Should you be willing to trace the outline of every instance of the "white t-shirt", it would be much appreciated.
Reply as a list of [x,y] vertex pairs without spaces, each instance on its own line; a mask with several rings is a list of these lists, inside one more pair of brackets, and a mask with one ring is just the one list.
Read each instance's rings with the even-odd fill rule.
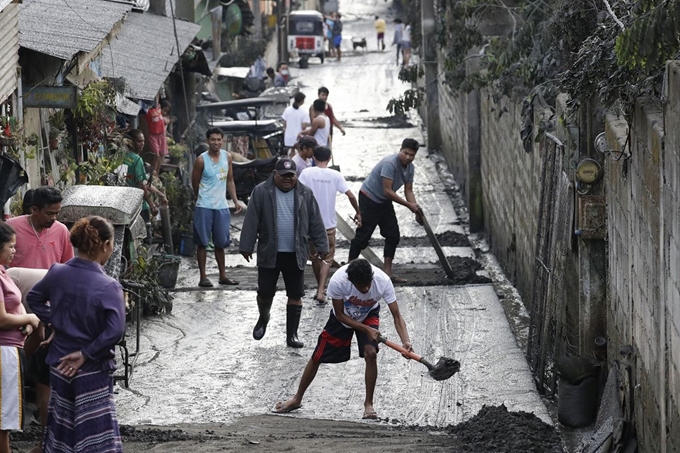
[[410,25],[406,25],[403,30],[402,38],[402,42],[405,41],[410,42],[411,40],[411,27]]
[[320,209],[324,224],[326,229],[335,228],[337,224],[335,208],[336,197],[337,193],[346,193],[349,188],[344,178],[340,172],[329,168],[309,167],[303,173],[299,175],[299,181],[310,188],[314,194]]
[[312,159],[303,159],[298,152],[292,159],[296,165],[297,176],[300,177],[304,170],[312,167],[313,163]]
[[304,123],[311,123],[308,112],[300,106],[297,110],[291,105],[286,108],[282,114],[281,118],[286,121],[286,125],[284,137],[284,145],[290,147],[294,146],[297,141],[298,134],[303,130],[302,125]]
[[355,320],[361,322],[365,320],[371,310],[379,306],[380,300],[384,299],[387,304],[396,303],[396,297],[393,285],[389,277],[379,268],[372,266],[374,274],[372,283],[368,293],[363,294],[348,280],[347,271],[348,264],[339,268],[333,275],[330,280],[327,290],[327,294],[333,299],[342,299],[344,303],[344,313]]

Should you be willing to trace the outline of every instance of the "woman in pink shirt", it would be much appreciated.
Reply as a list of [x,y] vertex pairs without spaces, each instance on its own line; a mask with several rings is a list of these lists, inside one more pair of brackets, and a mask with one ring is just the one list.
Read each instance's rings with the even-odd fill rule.
[[0,453],[10,453],[9,438],[9,430],[21,430],[23,426],[23,392],[22,371],[24,358],[23,349],[25,339],[40,323],[36,315],[27,313],[21,302],[22,297],[18,288],[7,274],[6,269],[15,254],[16,235],[14,229],[6,223],[0,221],[0,375],[2,391],[0,395]]

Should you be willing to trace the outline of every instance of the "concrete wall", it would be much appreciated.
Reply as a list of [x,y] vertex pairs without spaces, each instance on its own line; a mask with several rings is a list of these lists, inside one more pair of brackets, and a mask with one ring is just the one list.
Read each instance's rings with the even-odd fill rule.
[[678,403],[680,392],[680,136],[680,64],[673,62],[668,65],[666,85],[668,101],[664,112],[658,104],[645,99],[638,101],[630,126],[618,118],[607,117],[606,129],[608,141],[613,150],[624,152],[623,159],[616,161],[609,159],[606,166],[609,227],[609,277],[608,330],[611,357],[618,357],[618,347],[624,344],[633,345],[633,384],[635,388],[635,420],[642,452],[680,451],[680,415]]
[[[667,102],[664,106],[643,98],[639,101],[629,124],[619,118],[607,117],[605,127],[608,143],[615,151],[604,159],[605,185],[607,213],[606,329],[609,361],[622,358],[618,350],[624,345],[632,345],[631,389],[634,395],[634,416],[641,452],[680,452],[680,288],[680,62],[668,63],[665,85]],[[536,145],[531,153],[524,152],[520,136],[520,105],[505,98],[496,103],[487,91],[481,91],[481,118],[478,125],[470,124],[467,95],[453,92],[440,82],[439,99],[443,152],[469,203],[471,173],[468,157],[468,137],[479,129],[481,136],[481,167],[484,225],[492,250],[530,309],[535,267],[535,251],[542,165],[541,150]],[[590,258],[583,253],[584,241],[579,239],[577,251],[566,256],[562,277],[565,281],[563,297],[570,316],[581,319],[581,328],[588,327],[589,320],[582,317],[594,316],[581,299],[577,307],[571,301],[589,289],[588,276],[579,275]],[[573,151],[565,154],[564,171],[572,181],[572,165],[579,160],[578,148],[573,146]],[[558,121],[558,134],[562,139],[571,134]],[[590,344],[580,348],[581,353],[589,352]]]
[[[481,170],[485,231],[493,251],[502,265],[508,277],[518,289],[527,304],[531,297],[535,260],[535,243],[537,224],[537,215],[540,199],[541,158],[538,152],[526,153],[523,148],[520,133],[520,106],[505,98],[496,103],[488,91],[482,91],[480,95],[481,101]],[[439,90],[439,101],[443,152],[465,198],[469,203],[468,136],[476,126],[468,123],[467,94],[454,92],[441,80]]]
[[[680,120],[680,62],[668,63],[666,77],[668,102],[665,108],[665,147],[661,162],[662,168],[661,221],[661,247],[662,257],[661,264],[663,283],[661,290],[663,309],[662,317],[665,321],[665,329],[661,338],[667,344],[666,359],[661,373],[666,380],[666,397],[664,402],[666,415],[665,424],[669,439],[667,451],[680,451],[680,207],[680,128],[678,124]],[[658,346],[663,349],[664,344]]]
[[538,152],[525,153],[520,135],[521,123],[520,106],[505,98],[496,103],[488,92],[483,92],[481,97],[482,115],[482,173],[484,201],[485,228],[491,241],[492,250],[503,265],[507,275],[525,299],[525,303],[530,304],[535,265],[535,248],[540,198],[541,159]]
[[466,150],[467,144],[467,123],[466,96],[461,93],[455,93],[445,84],[442,76],[439,89],[439,108],[441,124],[442,146],[442,151],[446,158],[450,169],[454,175],[459,185],[464,196],[467,197],[468,192],[467,185],[467,154]]

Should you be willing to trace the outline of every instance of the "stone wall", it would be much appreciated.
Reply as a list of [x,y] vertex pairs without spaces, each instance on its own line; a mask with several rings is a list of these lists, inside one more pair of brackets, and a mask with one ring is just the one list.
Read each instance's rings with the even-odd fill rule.
[[520,106],[505,98],[496,103],[488,92],[482,92],[481,97],[482,125],[482,171],[485,229],[489,236],[493,252],[503,264],[506,273],[525,300],[526,305],[530,305],[534,271],[536,264],[535,257],[536,237],[540,196],[541,159],[537,149],[530,153],[525,152],[520,135],[521,123]]
[[621,345],[633,345],[633,384],[635,388],[635,420],[642,452],[680,451],[680,433],[678,403],[680,392],[680,129],[680,64],[673,62],[668,65],[666,86],[670,88],[665,113],[657,103],[642,99],[638,102],[630,127],[618,118],[607,117],[606,129],[608,142],[614,151],[606,165],[609,229],[609,292],[608,311],[609,357],[616,358]]
[[[680,63],[676,61],[667,64],[666,86],[669,90],[665,93],[668,100],[665,109],[665,147],[661,162],[662,167],[661,214],[662,219],[661,228],[662,276],[661,299],[663,306],[662,318],[665,322],[665,327],[662,323],[667,351],[661,374],[665,376],[666,383],[664,407],[666,415],[665,422],[668,439],[667,451],[680,451],[680,128],[678,124],[680,120]],[[665,344],[659,344],[661,349]]]
[[466,146],[467,148],[467,119],[466,98],[465,94],[453,92],[446,84],[441,83],[439,89],[439,106],[442,141],[442,150],[446,158],[450,169],[454,175],[463,195],[467,197],[468,192],[467,185],[468,180],[467,175],[467,167],[468,169]]
[[[540,197],[540,162],[535,153],[527,153],[523,150],[520,134],[520,107],[505,99],[496,104],[488,92],[481,92],[481,168],[485,230],[494,254],[499,258],[509,278],[516,286],[526,301],[530,300],[533,270],[535,264],[534,253],[537,218],[536,214]],[[442,82],[439,91],[439,103],[443,152],[466,200],[469,195],[468,147],[468,128],[477,127],[468,123],[467,97],[465,93],[454,92]]]

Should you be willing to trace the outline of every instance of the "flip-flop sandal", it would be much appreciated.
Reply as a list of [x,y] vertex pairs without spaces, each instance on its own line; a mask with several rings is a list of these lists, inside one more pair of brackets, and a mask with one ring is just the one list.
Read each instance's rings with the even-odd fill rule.
[[208,279],[207,278],[201,280],[198,285],[200,287],[213,287],[213,286],[212,282]]
[[318,305],[326,305],[327,303],[326,299],[324,298],[320,298],[320,299],[315,296],[313,299]]
[[408,281],[409,280],[400,277],[394,276],[392,276],[390,280],[394,283],[402,284],[400,283],[407,283]]
[[229,278],[223,278],[225,279],[220,279],[219,282],[220,285],[230,285],[234,286],[239,284],[239,281],[236,281]]
[[364,411],[364,413],[362,419],[364,419],[377,420],[378,418],[377,413],[374,411]]
[[277,413],[282,414],[289,413],[302,407],[302,405],[295,406],[291,407],[285,407],[282,402],[278,402],[272,410],[273,413]]

